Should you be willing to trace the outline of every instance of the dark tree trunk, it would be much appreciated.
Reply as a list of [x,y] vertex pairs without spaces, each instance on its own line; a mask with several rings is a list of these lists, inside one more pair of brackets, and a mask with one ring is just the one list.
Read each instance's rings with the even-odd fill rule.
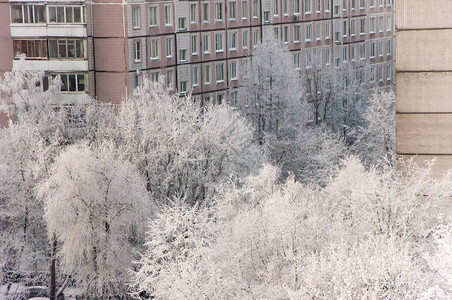
[[50,300],[56,300],[56,254],[57,242],[55,234],[53,234],[52,238],[51,253],[50,274]]

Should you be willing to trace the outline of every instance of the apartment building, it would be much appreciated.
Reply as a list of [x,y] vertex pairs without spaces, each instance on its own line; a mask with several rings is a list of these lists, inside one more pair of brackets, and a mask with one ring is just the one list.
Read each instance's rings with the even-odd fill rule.
[[304,70],[310,67],[314,57],[321,60],[323,65],[356,62],[371,65],[371,74],[367,80],[384,86],[393,82],[394,24],[394,0],[204,0],[189,1],[95,0],[91,1],[75,0],[47,1],[0,0],[0,55],[0,72],[10,69],[17,61],[19,55],[25,54],[31,68],[45,71],[48,76],[61,75],[62,81],[61,90],[69,100],[88,94],[102,101],[118,103],[136,87],[140,85],[144,74],[157,81],[163,74],[168,90],[181,94],[190,93],[199,99],[221,103],[235,87],[239,86],[242,75],[240,71],[246,65],[254,47],[262,40],[272,35],[282,40],[293,54],[294,67]]

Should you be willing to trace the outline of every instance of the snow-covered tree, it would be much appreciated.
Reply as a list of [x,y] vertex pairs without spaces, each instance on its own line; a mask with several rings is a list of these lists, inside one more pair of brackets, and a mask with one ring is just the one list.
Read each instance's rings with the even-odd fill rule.
[[382,91],[374,93],[372,97],[368,100],[369,104],[363,115],[365,122],[358,130],[358,139],[353,148],[364,161],[368,165],[395,165],[395,94],[391,91]]
[[136,90],[131,98],[122,102],[118,112],[117,133],[118,146],[140,170],[147,180],[147,188],[156,200],[163,202],[175,196],[182,197],[192,204],[208,199],[212,193],[215,185],[223,179],[233,174],[240,177],[245,176],[258,167],[263,159],[259,149],[253,142],[252,130],[243,117],[237,112],[223,105],[216,105],[208,104],[203,108],[189,96],[184,98],[168,95],[163,85],[144,78],[142,87]]
[[255,130],[255,134],[260,144],[265,144],[265,134],[272,134],[279,138],[289,136],[293,137],[296,132],[305,125],[307,118],[307,111],[301,83],[300,77],[294,66],[292,56],[283,44],[273,39],[267,39],[253,49],[253,53],[243,71],[245,75],[238,96],[238,107],[250,120]]
[[128,280],[127,271],[131,264],[136,247],[142,243],[145,223],[151,212],[151,203],[145,188],[145,183],[134,166],[129,162],[109,143],[104,143],[92,148],[83,142],[69,147],[58,156],[51,168],[50,177],[39,185],[38,192],[45,205],[45,218],[50,234],[55,234],[57,239],[61,244],[58,254],[62,271],[74,279],[77,287],[81,288],[88,295],[103,298],[124,293]]

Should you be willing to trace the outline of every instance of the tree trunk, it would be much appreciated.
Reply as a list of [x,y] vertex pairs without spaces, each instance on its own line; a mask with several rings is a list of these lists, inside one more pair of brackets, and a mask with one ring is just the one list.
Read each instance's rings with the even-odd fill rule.
[[51,253],[50,274],[50,300],[56,300],[56,256],[57,240],[55,235],[54,233],[52,237],[51,248]]

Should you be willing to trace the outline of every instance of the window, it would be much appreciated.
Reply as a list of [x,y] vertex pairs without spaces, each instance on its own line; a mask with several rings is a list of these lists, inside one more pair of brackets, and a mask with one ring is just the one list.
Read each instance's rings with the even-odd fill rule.
[[204,65],[204,76],[205,84],[210,84],[210,65]]
[[375,0],[369,0],[369,5],[371,8],[375,7]]
[[294,28],[294,43],[300,43],[300,25],[295,25]]
[[193,86],[198,86],[199,84],[198,77],[199,67],[197,66],[193,66],[192,71],[192,82]]
[[172,57],[173,49],[172,51],[173,47],[172,38],[170,37],[168,38],[166,38],[166,57],[168,58]]
[[248,49],[248,45],[249,37],[248,30],[244,30],[242,33],[242,48],[244,49]]
[[351,19],[350,22],[350,36],[353,36],[351,37],[355,36],[356,21],[355,19]]
[[288,44],[289,40],[289,28],[288,26],[284,26],[283,29],[283,42],[286,44]]
[[370,67],[370,72],[369,81],[372,83],[376,82],[375,81],[375,67],[373,66]]
[[277,41],[278,40],[280,39],[279,28],[280,27],[274,27],[274,37]]
[[198,38],[197,40],[198,36],[196,35],[192,35],[191,38],[191,51],[192,55],[198,55]]
[[233,51],[237,49],[237,32],[233,31],[235,32],[230,32],[229,35],[229,40],[230,50],[232,50]]
[[343,37],[347,37],[347,22],[345,19],[343,22],[343,30],[342,28]]
[[184,16],[183,18],[179,18],[178,20],[179,30],[185,30],[187,29],[186,24],[186,19]]
[[350,57],[351,61],[355,61],[355,54],[356,48],[355,50],[355,45],[351,45],[350,48]]
[[232,80],[236,80],[237,78],[237,61],[231,61],[230,64],[230,79]]
[[363,19],[360,19],[360,35],[364,35],[365,33],[365,18],[361,18]]
[[317,66],[320,67],[322,66],[322,48],[317,48],[316,51],[316,55],[315,59],[317,63]]
[[81,92],[85,91],[86,87],[85,80],[85,75],[83,74],[57,74],[60,75],[61,83],[60,90],[64,92]]
[[273,0],[273,12],[275,16],[278,16],[279,14],[279,0]]
[[312,24],[306,24],[305,29],[305,41],[311,41],[312,39]]
[[204,36],[203,34],[203,50],[204,54],[209,54],[209,34],[205,34]]
[[158,82],[160,76],[160,72],[156,71],[157,72],[151,72],[151,81],[154,82]]
[[164,11],[165,25],[168,26],[172,26],[172,21],[171,6],[167,5],[164,7]]
[[237,105],[238,93],[237,91],[231,91],[229,97],[229,103],[231,106],[235,106]]
[[334,39],[337,44],[340,43],[340,32],[335,32],[335,38]]
[[389,7],[391,6],[391,0],[386,0],[386,6]]
[[166,86],[168,90],[172,90],[173,88],[173,70],[167,70],[166,73]]
[[321,5],[320,1],[322,0],[316,0],[316,13],[320,13],[321,11]]
[[387,80],[391,80],[392,69],[391,64],[388,64],[386,68]]
[[[159,40],[157,39],[152,39],[154,40],[150,40],[150,60],[155,60],[159,59]],[[168,55],[168,52],[167,53]]]
[[391,40],[389,40],[391,39],[387,40],[387,55],[390,56],[392,51]]
[[342,52],[342,56],[343,62],[347,62],[347,48],[345,47],[343,47]]
[[312,79],[308,78],[306,80],[306,91],[308,95],[311,95],[312,93],[312,89],[311,80]]
[[311,0],[304,0],[305,2],[304,1],[305,5],[304,10],[305,14],[310,14],[311,12]]
[[[27,58],[47,58],[47,44],[46,40],[14,40],[14,53],[16,57],[22,54],[25,54]],[[73,44],[75,50],[75,40],[70,40]],[[67,54],[67,49],[66,47],[64,53]],[[73,54],[75,58],[75,52]],[[52,57],[58,57],[57,55]],[[56,43],[56,39],[54,42]],[[63,41],[66,42],[68,41]],[[83,50],[82,53],[83,55]]]
[[247,59],[243,59],[242,62],[243,77],[246,78],[248,77],[248,61]]
[[203,21],[204,23],[208,23],[209,21],[209,4],[207,3],[203,3]]
[[330,64],[331,58],[331,50],[328,46],[328,48],[325,48],[325,64],[328,65]]
[[383,7],[383,0],[379,0],[379,6],[382,7]]
[[11,5],[11,19],[12,23],[46,23],[45,5]]
[[364,9],[365,5],[365,0],[360,0],[360,9]]
[[316,39],[317,41],[321,40],[321,22],[317,22],[316,25]]
[[334,14],[335,16],[339,16],[339,5],[335,5],[334,8]]
[[258,18],[259,12],[259,4],[258,0],[253,0],[253,18]]
[[348,10],[347,9],[347,0],[343,0],[342,3],[343,12],[344,11]]
[[224,82],[224,63],[217,63],[216,66],[216,81],[217,83],[221,83]]
[[180,81],[180,88],[179,90],[181,94],[183,94],[187,93],[188,89],[187,88],[188,84],[187,86],[187,81]]
[[379,41],[378,43],[378,47],[379,55],[381,58],[383,55],[383,41]]
[[374,34],[375,32],[376,23],[376,19],[375,17],[371,17],[369,20],[369,28],[370,34]]
[[300,1],[302,0],[295,0],[293,1],[294,5],[294,14],[300,14],[301,10],[301,6]]
[[270,12],[268,11],[264,11],[264,22],[270,22]]
[[215,36],[215,48],[216,52],[222,52],[223,50],[223,34],[221,33],[216,33]]
[[384,22],[384,18],[383,16],[379,16],[378,24],[378,28],[379,32],[383,32]]
[[149,27],[158,27],[158,7],[154,6],[151,6],[149,9]]
[[190,7],[190,23],[196,23],[197,21],[197,8],[196,4],[191,4]]
[[310,50],[306,50],[306,68],[311,68],[312,66],[312,51]]
[[223,102],[224,98],[224,94],[222,93],[218,93],[216,97],[217,105],[221,105]]
[[366,58],[366,52],[365,54],[366,50],[365,43],[361,43],[363,44],[360,44],[359,49],[360,47],[360,59],[362,60]]
[[136,29],[140,28],[140,8],[138,7],[133,7],[133,21],[132,19],[133,24],[133,28]]
[[179,56],[180,59],[178,59],[182,62],[183,61],[187,61],[187,51],[186,49],[182,49],[178,52],[180,53]]
[[326,12],[330,12],[331,9],[330,4],[331,6],[330,0],[325,0],[325,10]]
[[258,45],[259,41],[259,30],[257,29],[256,28],[253,32],[253,46],[256,47]]
[[375,55],[376,49],[375,49],[376,47],[375,42],[371,42],[370,45],[370,58],[375,58],[376,54]]
[[326,39],[330,39],[330,22],[326,22],[325,25],[325,37]]
[[236,2],[229,2],[229,19],[232,20],[236,20],[237,16],[237,6]]
[[223,19],[223,3],[215,3],[215,21],[222,21]]
[[387,30],[388,32],[391,31],[392,22],[391,21],[391,15],[388,15],[387,18]]
[[248,2],[246,1],[242,1],[242,19],[247,19],[248,17]]
[[[82,7],[62,6],[48,6],[49,18],[49,23],[82,23],[83,19],[82,11]],[[33,18],[27,16],[27,11],[30,12],[27,8],[24,12],[24,23],[30,23]],[[139,11],[138,13],[138,27],[139,25]],[[135,27],[135,20],[133,24]],[[134,16],[131,17],[135,18]]]
[[383,65],[379,65],[378,69],[379,73],[378,71],[378,76],[379,82],[382,82],[383,80]]
[[140,62],[141,60],[141,42],[138,41],[133,43],[134,47],[134,61],[136,62]]
[[135,84],[135,88],[140,87],[141,85],[142,80],[140,79],[142,79],[140,74],[135,74],[134,78]]
[[300,69],[300,53],[298,52],[296,53],[294,53],[293,56],[294,65],[295,69]]
[[283,7],[282,10],[283,8],[283,13],[284,15],[288,15],[288,0],[282,0],[283,1],[282,3]]

